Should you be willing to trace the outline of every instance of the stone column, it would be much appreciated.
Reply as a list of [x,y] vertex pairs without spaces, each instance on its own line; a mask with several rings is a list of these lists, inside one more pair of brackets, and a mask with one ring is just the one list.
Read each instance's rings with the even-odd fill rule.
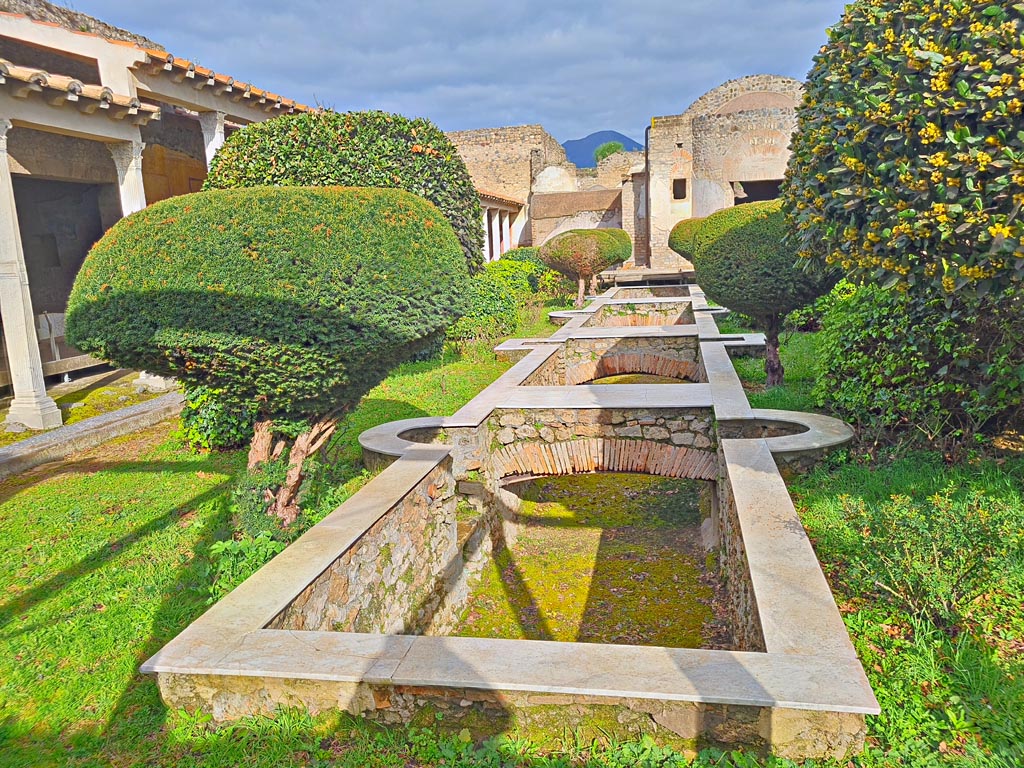
[[217,111],[199,112],[199,120],[205,145],[206,161],[208,170],[216,152],[225,143],[225,113]]
[[482,222],[484,235],[483,254],[483,260],[486,264],[490,259],[490,231],[488,215],[488,209],[483,207]]
[[123,217],[147,207],[143,182],[142,165],[142,155],[145,145],[142,141],[123,141],[106,145],[114,161],[119,183],[119,191]]
[[492,209],[491,214],[491,231],[492,253],[492,260],[497,260],[500,256],[502,252],[501,229],[501,211],[498,209]]
[[9,120],[0,119],[0,311],[14,397],[11,403],[7,419],[7,423],[19,423],[33,429],[45,429],[59,426],[63,423],[60,410],[46,392],[23,248],[19,229],[14,193],[7,152],[7,133],[12,124]]

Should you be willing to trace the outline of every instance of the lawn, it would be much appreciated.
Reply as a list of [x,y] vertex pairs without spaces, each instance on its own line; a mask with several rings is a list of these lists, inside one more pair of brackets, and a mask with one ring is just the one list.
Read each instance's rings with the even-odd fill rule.
[[[205,719],[164,709],[154,679],[137,674],[138,665],[206,609],[211,577],[210,546],[232,534],[226,491],[245,462],[242,453],[198,454],[185,450],[167,423],[0,483],[0,699],[0,766],[427,766],[653,766],[690,764],[683,757],[645,742],[596,746],[568,741],[563,752],[542,755],[527,741],[504,739],[477,744],[423,730],[383,729],[342,714],[314,718],[293,711],[213,730]],[[870,748],[853,766],[999,766],[1021,766],[1024,740],[1024,610],[1019,599],[1024,586],[1020,553],[1004,547],[1023,529],[1024,458],[1013,453],[949,468],[936,454],[919,453],[865,463],[846,455],[793,484],[793,492],[885,713],[869,720]],[[417,415],[450,413],[504,369],[484,345],[469,345],[459,354],[399,368],[351,413],[334,447],[343,465],[354,459],[357,432],[377,422]],[[755,363],[743,371],[755,406],[802,400],[814,337],[796,336],[783,351],[791,381],[779,392],[758,393]],[[943,583],[964,552],[979,558],[955,607],[939,610],[929,585]],[[937,561],[904,560],[932,550],[908,548],[898,534],[912,523],[945,555]],[[788,767],[788,762],[707,753],[698,765]],[[925,612],[908,607],[923,594]],[[927,526],[928,520],[954,521],[952,526]],[[875,581],[905,595],[897,599]],[[362,476],[352,467],[351,486]]]

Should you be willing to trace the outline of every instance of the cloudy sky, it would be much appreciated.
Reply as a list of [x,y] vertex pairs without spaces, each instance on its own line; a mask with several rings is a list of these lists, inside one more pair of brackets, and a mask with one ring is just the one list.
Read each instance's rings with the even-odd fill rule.
[[726,80],[748,74],[771,73],[803,79],[830,26],[840,18],[844,0],[640,0],[612,3],[599,0],[513,0],[501,4],[482,0],[449,0],[417,3],[410,0],[224,0],[202,3],[167,3],[163,0],[72,0],[70,7],[153,39],[175,54],[296,100],[343,110],[380,109],[433,119],[445,131],[539,122],[561,142],[604,129],[617,130],[642,142],[644,129],[652,116],[678,114],[699,95]]

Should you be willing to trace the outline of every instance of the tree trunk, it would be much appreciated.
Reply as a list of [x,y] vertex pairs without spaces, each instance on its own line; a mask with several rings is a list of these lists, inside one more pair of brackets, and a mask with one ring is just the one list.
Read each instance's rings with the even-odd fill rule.
[[333,434],[337,426],[339,415],[331,415],[313,424],[310,430],[298,436],[293,444],[289,457],[289,466],[285,481],[278,489],[267,511],[268,515],[278,516],[282,521],[282,525],[287,526],[294,522],[300,511],[296,501],[299,490],[305,477],[303,467],[306,459],[314,455],[323,447]]
[[765,366],[766,376],[766,388],[783,385],[784,369],[780,357],[779,350],[780,322],[771,321],[765,331],[766,341]]
[[257,466],[270,460],[273,443],[273,425],[270,419],[260,417],[254,425],[254,434],[250,444],[250,450],[248,456],[247,468],[251,471]]
[[593,274],[590,279],[590,286],[589,290],[592,295],[598,295],[598,274]]
[[576,308],[580,308],[584,307],[586,287],[586,280],[582,275],[578,279],[578,291],[575,306]]

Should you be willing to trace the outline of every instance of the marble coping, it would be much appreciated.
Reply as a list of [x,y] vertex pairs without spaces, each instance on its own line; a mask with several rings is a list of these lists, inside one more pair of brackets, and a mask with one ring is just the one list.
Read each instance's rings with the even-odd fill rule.
[[[365,449],[397,458],[362,489],[209,610],[141,666],[144,673],[241,676],[625,697],[874,714],[880,711],[826,582],[773,458],[773,453],[827,448],[849,440],[849,428],[829,417],[750,408],[731,361],[730,346],[750,351],[764,341],[756,336],[721,336],[710,313],[697,314],[695,326],[709,378],[708,384],[526,387],[521,383],[557,351],[559,342],[594,329],[581,329],[587,312],[572,318],[560,332],[562,339],[511,342],[501,346],[526,352],[521,360],[453,416],[410,419],[375,427],[359,436]],[[721,440],[722,471],[731,485],[766,647],[765,653],[453,637],[396,636],[266,629],[267,625],[430,472],[450,457],[451,446],[419,443],[406,437],[415,430],[479,426],[495,408],[712,408],[718,421],[800,425],[805,431],[783,437]],[[680,326],[605,329],[655,335]],[[703,302],[699,289],[690,299]]]

